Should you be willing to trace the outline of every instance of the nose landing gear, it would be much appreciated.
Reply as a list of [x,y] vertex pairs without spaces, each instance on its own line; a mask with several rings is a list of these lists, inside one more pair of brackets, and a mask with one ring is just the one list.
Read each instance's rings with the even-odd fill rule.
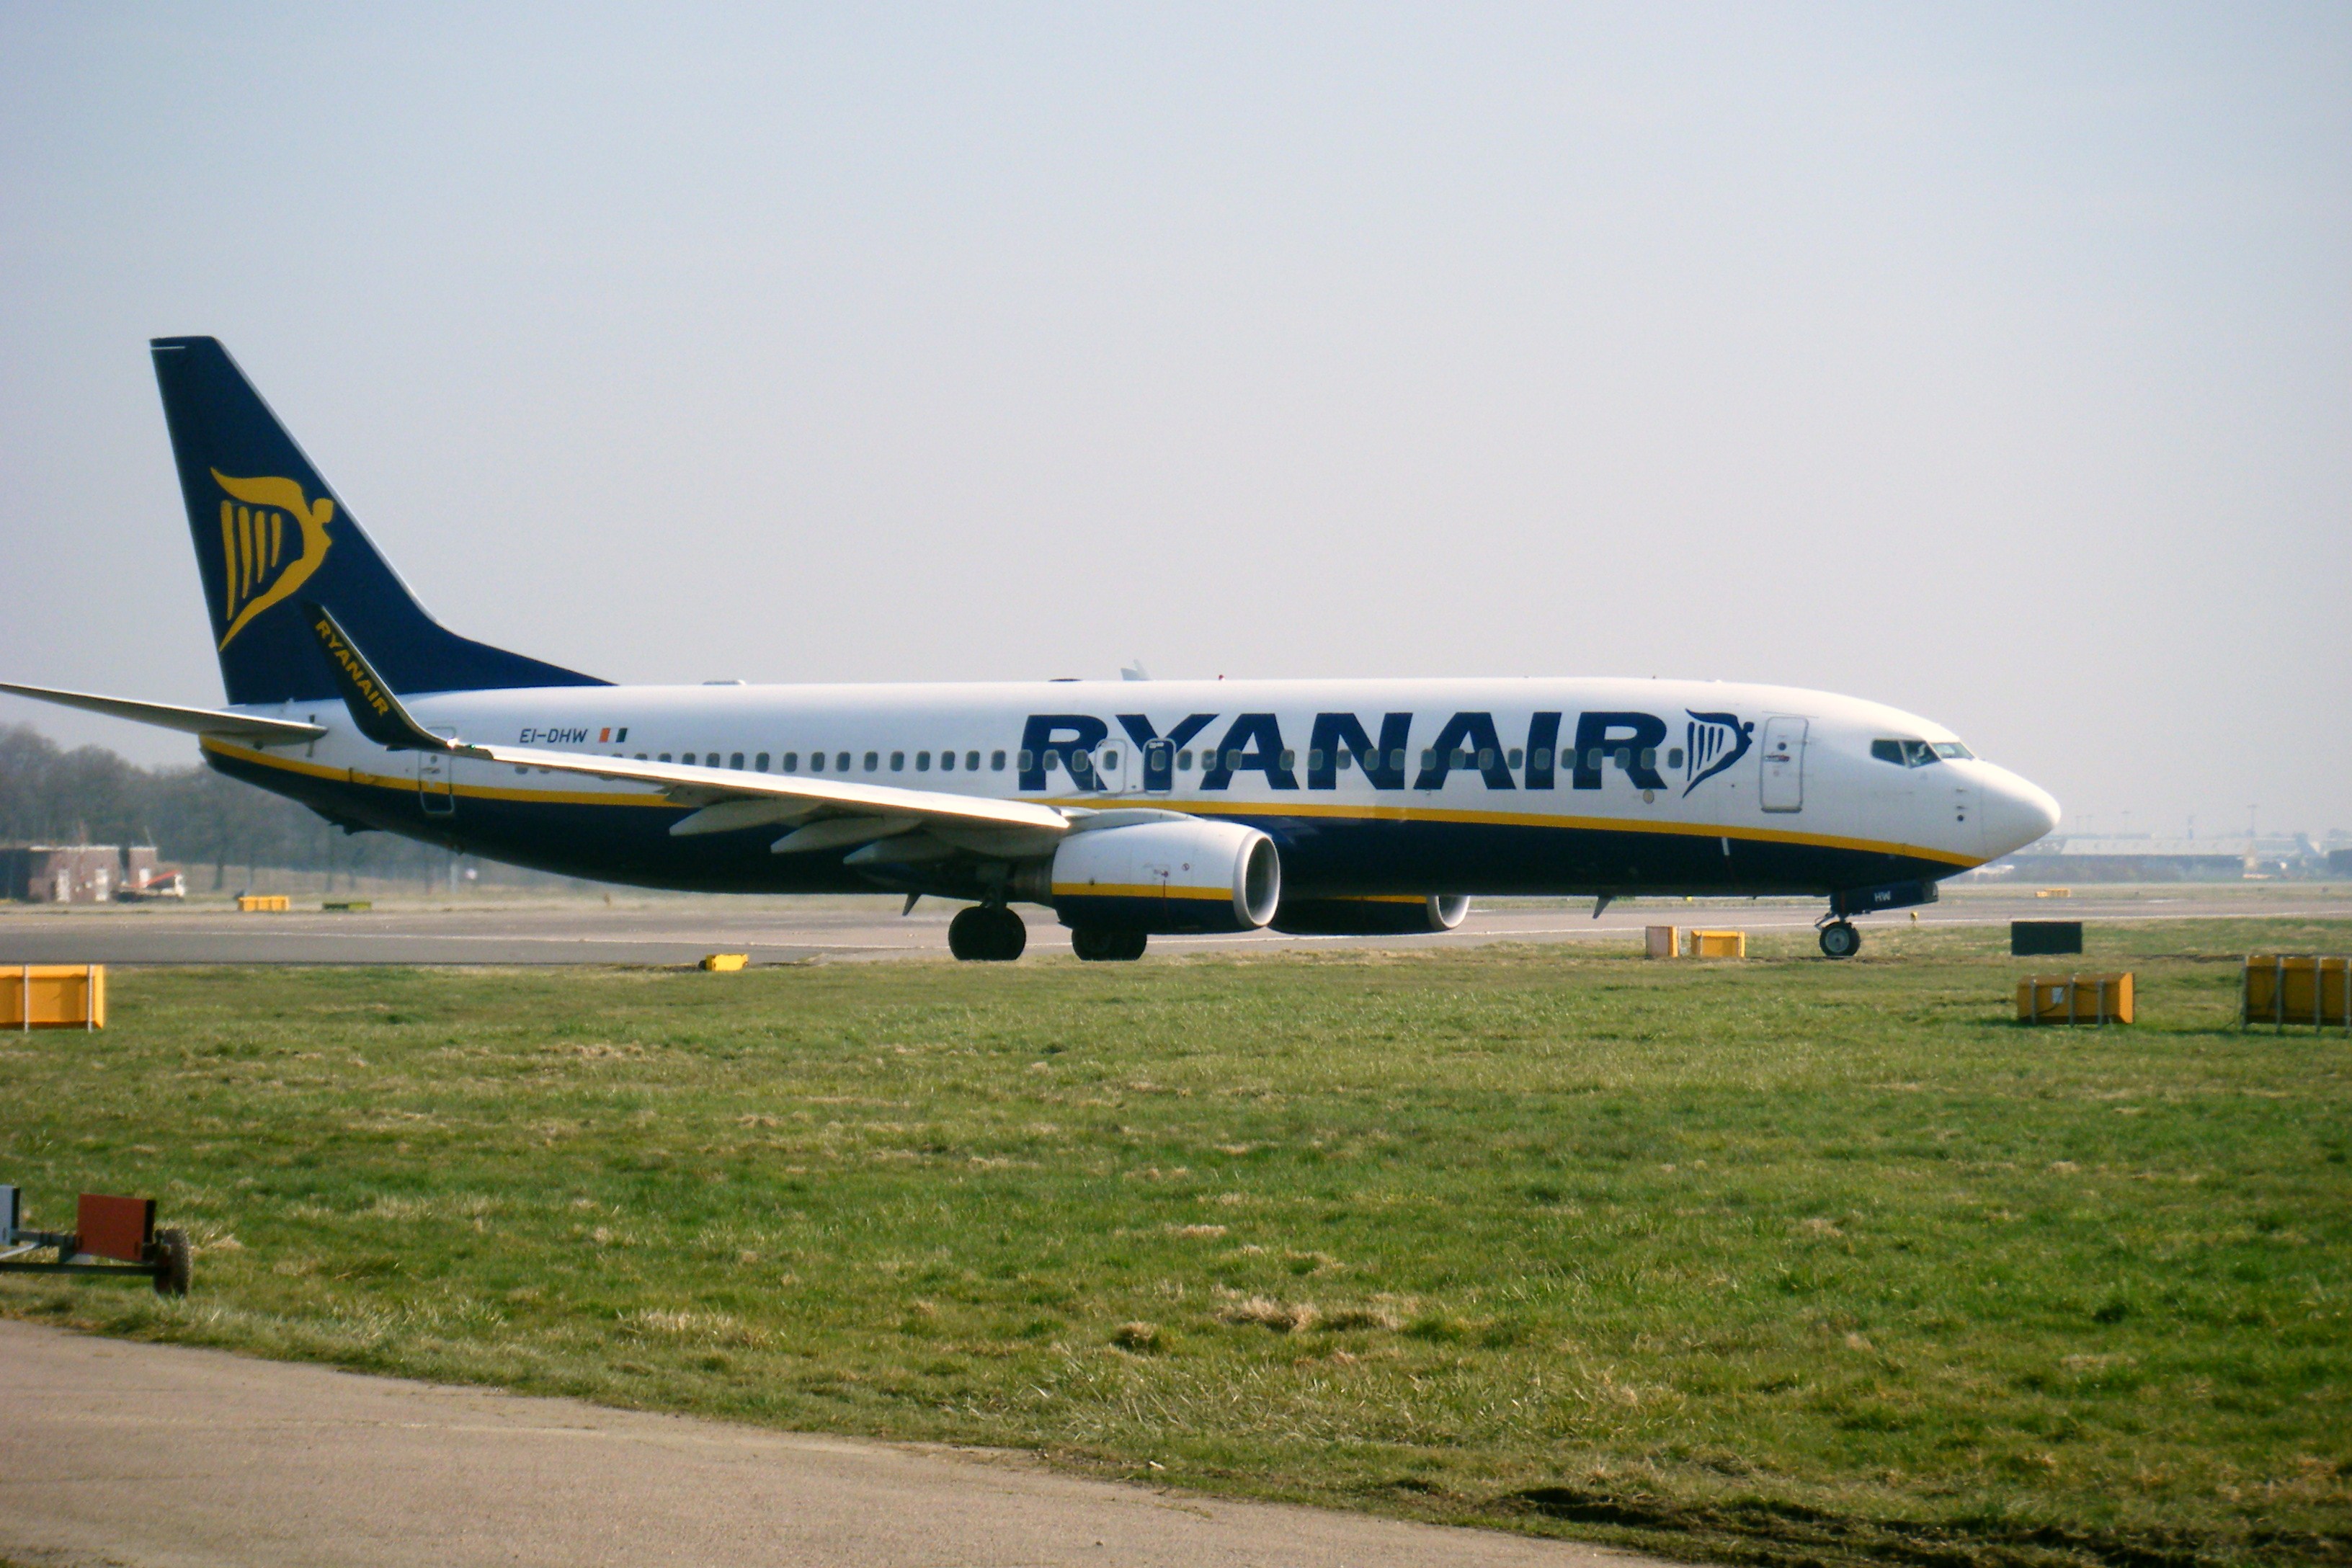
[[1851,957],[1857,953],[1862,944],[1860,933],[1853,924],[1843,920],[1832,920],[1820,928],[1819,943],[1824,955],[1832,959],[1843,959]]
[[1007,962],[1018,959],[1025,948],[1026,926],[1020,917],[1003,905],[974,905],[960,910],[949,927],[949,943],[952,955],[960,961],[986,962]]

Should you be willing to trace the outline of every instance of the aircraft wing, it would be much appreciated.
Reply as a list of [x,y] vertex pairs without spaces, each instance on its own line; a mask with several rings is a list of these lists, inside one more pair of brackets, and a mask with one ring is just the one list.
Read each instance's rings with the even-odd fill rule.
[[534,748],[472,744],[462,741],[444,742],[453,754],[496,763],[654,785],[672,801],[701,808],[672,826],[672,834],[690,835],[821,818],[856,817],[902,820],[905,827],[936,825],[1007,830],[1005,852],[1021,852],[1017,841],[1026,839],[1041,849],[1069,829],[1077,814],[1038,804],[822,779],[600,756]]
[[[769,825],[804,823],[773,847],[780,852],[843,847],[921,827],[980,853],[1021,855],[1048,849],[1078,815],[1042,805],[793,775],[781,775],[532,748],[478,744],[436,735],[416,721],[327,610],[310,605],[314,629],[347,708],[362,734],[394,750],[436,751],[504,765],[650,784],[677,803],[700,808],[671,827],[678,835],[739,830]],[[831,818],[860,819],[827,826]]]
[[179,706],[0,681],[0,691],[198,735],[210,735],[263,745],[301,743],[320,739],[327,731],[318,725],[222,710]]

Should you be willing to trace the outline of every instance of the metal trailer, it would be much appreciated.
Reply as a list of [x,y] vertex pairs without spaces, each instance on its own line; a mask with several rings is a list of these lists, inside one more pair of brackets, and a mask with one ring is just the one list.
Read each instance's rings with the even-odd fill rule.
[[[52,1233],[22,1226],[21,1192],[14,1185],[0,1184],[0,1273],[136,1276],[149,1278],[159,1295],[185,1296],[192,1276],[192,1248],[183,1229],[154,1227],[154,1199],[84,1194],[79,1199],[76,1230]],[[27,1255],[54,1248],[54,1259],[35,1262]]]

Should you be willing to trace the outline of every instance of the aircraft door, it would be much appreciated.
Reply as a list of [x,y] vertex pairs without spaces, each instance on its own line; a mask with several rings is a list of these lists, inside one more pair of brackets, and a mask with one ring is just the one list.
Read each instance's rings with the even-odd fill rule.
[[1091,755],[1091,772],[1103,792],[1114,795],[1131,793],[1139,787],[1142,770],[1131,746],[1123,739],[1111,739],[1101,743]]
[[1805,717],[1769,717],[1762,729],[1760,804],[1764,812],[1800,813],[1803,804],[1803,763],[1809,721]]
[[[454,814],[454,757],[446,752],[419,751],[414,753],[419,804],[424,815],[447,817]],[[434,732],[447,736],[455,734],[452,731],[437,730]]]
[[1156,739],[1137,749],[1137,773],[1135,786],[1136,792],[1154,795],[1165,795],[1172,789],[1175,759],[1173,743],[1165,739]]

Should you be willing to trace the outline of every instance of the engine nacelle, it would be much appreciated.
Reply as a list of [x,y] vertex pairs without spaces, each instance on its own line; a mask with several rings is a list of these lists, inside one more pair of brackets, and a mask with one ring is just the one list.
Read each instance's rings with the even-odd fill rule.
[[1382,935],[1439,932],[1456,929],[1466,916],[1471,901],[1467,895],[1412,896],[1408,895],[1283,900],[1271,923],[1276,931],[1297,935]]
[[1241,825],[1188,818],[1168,818],[1072,832],[1056,847],[1045,894],[1065,925],[1157,933],[1242,931],[1265,927],[1280,904],[1279,852],[1266,834]]

